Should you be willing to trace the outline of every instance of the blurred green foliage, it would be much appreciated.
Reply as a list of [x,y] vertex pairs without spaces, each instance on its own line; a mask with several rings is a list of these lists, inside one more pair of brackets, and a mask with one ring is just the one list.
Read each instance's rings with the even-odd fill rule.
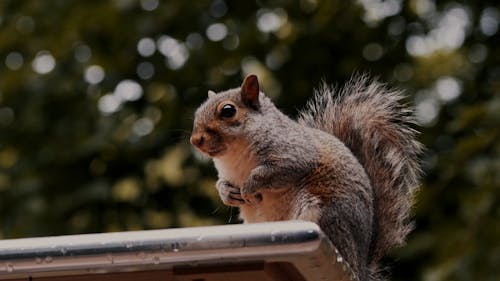
[[6,238],[219,224],[236,221],[237,211],[222,205],[214,189],[215,172],[210,162],[195,155],[188,143],[193,111],[204,99],[208,89],[217,90],[238,86],[244,74],[259,73],[264,89],[284,111],[292,115],[301,107],[321,80],[341,83],[354,72],[369,72],[399,88],[406,89],[417,110],[417,116],[423,125],[421,139],[427,147],[424,181],[416,209],[416,227],[406,247],[395,251],[386,259],[394,280],[496,280],[500,274],[500,66],[499,6],[497,1],[371,0],[352,1],[324,0],[227,1],[221,0],[177,1],[140,0],[90,1],[25,1],[5,0],[0,2],[0,236]]

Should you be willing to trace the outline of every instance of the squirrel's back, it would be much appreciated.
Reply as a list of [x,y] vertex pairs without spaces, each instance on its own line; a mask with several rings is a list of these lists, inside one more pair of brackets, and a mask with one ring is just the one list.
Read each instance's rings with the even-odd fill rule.
[[402,103],[403,96],[401,92],[388,89],[382,84],[365,76],[354,76],[343,88],[337,90],[324,84],[316,93],[314,98],[300,115],[297,121],[301,124],[327,132],[335,136],[343,142],[358,159],[370,179],[375,199],[372,241],[370,246],[369,263],[375,269],[378,262],[389,248],[403,244],[406,236],[411,229],[412,225],[409,218],[414,196],[418,185],[420,172],[419,165],[419,156],[422,151],[422,146],[416,139],[417,131],[411,128],[415,123],[412,110]]

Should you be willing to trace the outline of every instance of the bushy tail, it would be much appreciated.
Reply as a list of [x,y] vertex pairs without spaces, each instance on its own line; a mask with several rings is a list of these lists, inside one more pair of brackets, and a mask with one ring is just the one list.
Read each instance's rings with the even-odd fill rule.
[[298,121],[308,126],[322,130],[334,135],[348,146],[365,169],[371,181],[375,193],[374,214],[374,230],[369,262],[374,268],[386,251],[391,248],[403,244],[406,236],[411,230],[410,211],[419,181],[420,170],[419,165],[419,157],[422,151],[422,145],[416,141],[416,131],[410,127],[415,124],[413,116],[413,111],[402,103],[403,96],[401,92],[388,89],[377,81],[364,76],[354,76],[342,89],[336,90],[325,84],[315,93],[315,97],[301,114]]

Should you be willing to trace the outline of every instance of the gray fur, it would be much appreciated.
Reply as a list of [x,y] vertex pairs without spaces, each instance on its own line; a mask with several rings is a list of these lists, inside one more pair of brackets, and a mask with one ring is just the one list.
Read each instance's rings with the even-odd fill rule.
[[403,244],[406,235],[413,229],[409,219],[414,197],[419,183],[420,171],[419,157],[422,152],[422,145],[416,141],[416,132],[412,127],[416,123],[412,110],[401,102],[404,97],[401,92],[389,89],[375,80],[371,80],[366,76],[354,76],[344,87],[338,91],[324,84],[316,93],[314,98],[300,115],[298,122],[307,126],[319,129],[334,135],[347,145],[365,168],[373,186],[376,202],[375,206],[374,235],[370,253],[370,262],[374,267],[386,251],[391,248]]
[[[323,85],[296,122],[277,109],[269,98],[260,92],[258,108],[250,108],[242,102],[239,88],[212,95],[196,112],[192,141],[201,150],[218,152],[211,155],[219,172],[218,191],[224,203],[239,207],[243,218],[246,222],[303,219],[317,222],[349,264],[360,280],[375,280],[376,265],[384,253],[393,246],[400,245],[411,228],[408,223],[409,211],[418,181],[418,157],[422,147],[415,140],[416,132],[409,127],[412,122],[411,111],[400,103],[402,96],[399,92],[388,90],[379,83],[363,77],[356,77],[337,93],[330,87]],[[229,120],[218,118],[216,111],[219,105],[229,101],[237,105],[239,115]]]

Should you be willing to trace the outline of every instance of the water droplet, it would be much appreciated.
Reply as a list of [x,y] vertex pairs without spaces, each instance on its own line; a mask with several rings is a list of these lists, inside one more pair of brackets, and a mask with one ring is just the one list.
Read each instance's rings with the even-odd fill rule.
[[337,256],[336,262],[337,260],[338,263],[342,263],[343,262],[343,258],[341,256]]
[[158,256],[154,256],[152,260],[154,262],[152,263],[156,265],[160,263],[160,258]]
[[172,245],[171,243],[171,248],[173,252],[178,252],[179,250],[179,244],[177,243],[173,243]]
[[39,257],[35,258],[36,265],[37,264],[41,264],[43,262],[42,258]]
[[141,259],[145,259],[146,257],[146,253],[142,252],[138,252],[140,253],[137,253],[137,257]]
[[8,263],[6,266],[7,273],[8,272],[13,272],[14,270],[14,266],[12,264]]
[[62,255],[65,255],[67,253],[67,249],[65,248],[61,248],[60,253],[61,251]]
[[46,256],[44,260],[45,260],[46,263],[51,263],[53,259],[51,258],[53,257],[47,256]]
[[114,263],[114,259],[113,255],[109,253],[107,256],[108,261],[112,264]]

